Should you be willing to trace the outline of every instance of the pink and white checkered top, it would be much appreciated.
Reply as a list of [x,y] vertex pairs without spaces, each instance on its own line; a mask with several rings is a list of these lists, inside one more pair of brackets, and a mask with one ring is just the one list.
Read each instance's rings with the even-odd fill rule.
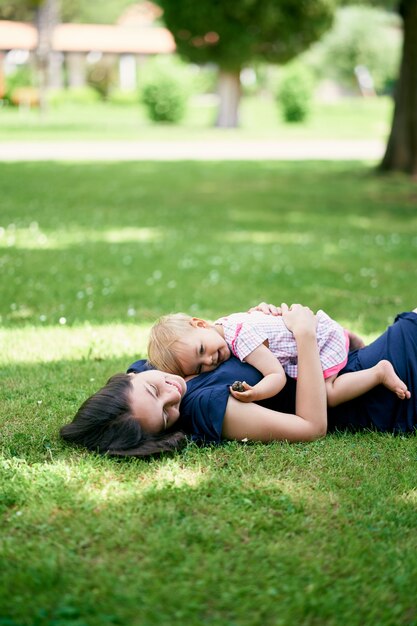
[[[270,351],[275,355],[288,375],[293,378],[297,378],[297,351],[295,338],[292,333],[285,325],[283,318],[279,316],[266,315],[258,311],[248,313],[235,313],[219,319],[214,324],[220,324],[224,330],[225,339],[232,353],[242,361],[254,350],[266,341]],[[319,310],[316,315],[318,321],[317,330],[317,340],[324,379],[336,374],[346,365],[349,345],[349,339],[346,331],[323,311]]]

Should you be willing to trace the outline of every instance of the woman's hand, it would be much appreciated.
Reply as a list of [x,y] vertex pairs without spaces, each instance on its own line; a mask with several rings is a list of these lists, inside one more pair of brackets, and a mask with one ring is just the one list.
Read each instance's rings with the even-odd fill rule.
[[289,308],[286,303],[282,303],[281,306],[282,316],[285,324],[295,337],[299,334],[304,333],[316,335],[317,323],[317,318],[310,308],[299,304],[292,304]]
[[272,304],[264,303],[266,302],[262,302],[255,306],[249,309],[249,313],[257,311],[259,311],[267,315],[280,316],[282,315],[281,307],[278,307]]

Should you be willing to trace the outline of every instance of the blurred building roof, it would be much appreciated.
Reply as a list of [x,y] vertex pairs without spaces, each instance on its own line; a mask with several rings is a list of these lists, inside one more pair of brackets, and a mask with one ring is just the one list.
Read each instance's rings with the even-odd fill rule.
[[[53,32],[52,45],[54,50],[64,52],[82,52],[99,51],[105,53],[117,53],[146,54],[169,53],[175,50],[174,40],[170,32],[165,28],[151,25],[151,20],[143,20],[141,24],[136,24],[129,19],[122,25],[72,24],[68,23],[56,26]],[[15,49],[32,50],[36,48],[37,42],[37,32],[35,27],[28,23],[9,21],[0,21],[0,50],[5,51]]]

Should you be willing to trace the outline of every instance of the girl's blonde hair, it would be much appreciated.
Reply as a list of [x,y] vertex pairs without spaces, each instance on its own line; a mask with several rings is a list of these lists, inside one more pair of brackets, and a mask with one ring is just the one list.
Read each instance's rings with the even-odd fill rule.
[[176,355],[175,346],[188,331],[192,329],[191,323],[193,318],[187,314],[179,313],[161,316],[152,327],[150,333],[148,345],[148,357],[150,364],[159,370],[179,375],[184,377],[184,373]]

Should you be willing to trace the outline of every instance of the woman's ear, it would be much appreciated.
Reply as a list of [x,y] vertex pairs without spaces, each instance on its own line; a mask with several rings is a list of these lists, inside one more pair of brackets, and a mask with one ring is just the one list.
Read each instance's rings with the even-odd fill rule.
[[190,320],[190,323],[193,327],[198,328],[206,328],[208,325],[208,323],[204,320],[200,318],[194,317]]

